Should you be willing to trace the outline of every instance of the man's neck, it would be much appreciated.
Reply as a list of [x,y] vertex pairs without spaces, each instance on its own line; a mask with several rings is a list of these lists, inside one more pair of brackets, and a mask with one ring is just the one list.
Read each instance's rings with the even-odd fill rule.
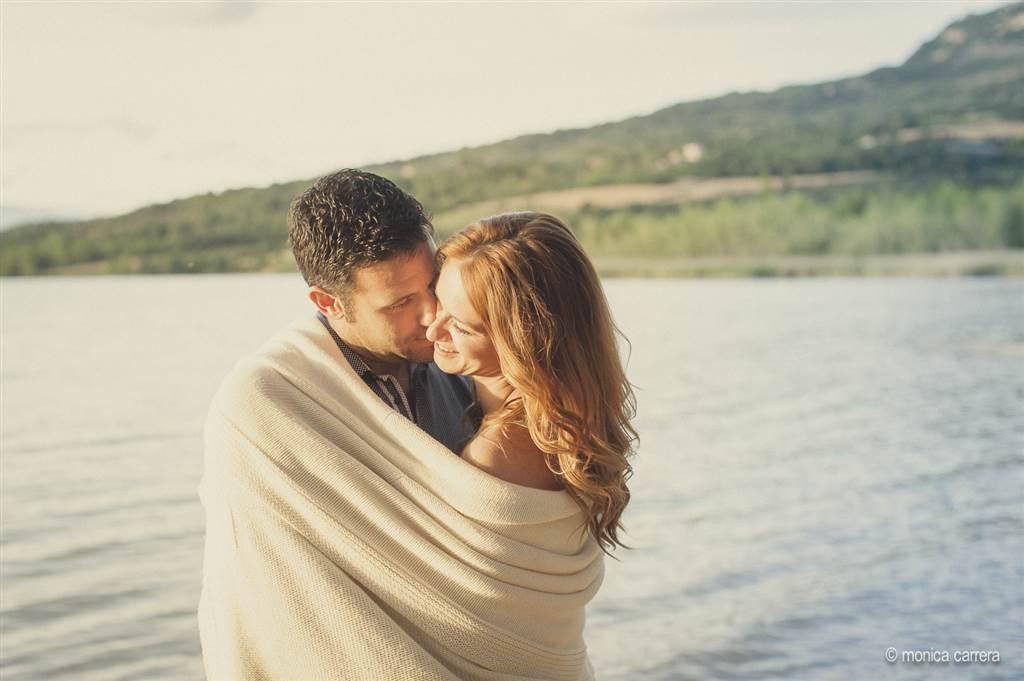
[[410,365],[409,361],[402,359],[384,359],[373,354],[356,344],[351,343],[342,336],[342,339],[363,361],[372,372],[378,375],[391,375],[397,378],[402,374],[408,374]]
[[332,320],[328,320],[332,328],[345,345],[353,351],[366,365],[372,372],[378,375],[392,375],[402,381],[402,376],[408,377],[410,363],[406,359],[391,357],[381,357],[366,349],[360,341],[352,338],[350,334],[346,333],[346,329],[342,328]]
[[407,397],[411,397],[411,363],[407,360],[401,359],[396,361],[383,359],[374,355],[365,349],[351,342],[340,336],[345,343],[352,349],[366,365],[369,370],[379,376],[389,375],[394,377]]

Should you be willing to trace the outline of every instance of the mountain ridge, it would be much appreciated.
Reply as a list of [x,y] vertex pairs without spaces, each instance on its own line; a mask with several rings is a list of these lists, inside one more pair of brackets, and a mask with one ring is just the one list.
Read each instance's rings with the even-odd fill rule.
[[[734,92],[712,98],[677,103],[650,113],[588,127],[525,134],[493,143],[364,166],[395,180],[441,217],[467,206],[545,192],[627,184],[665,184],[687,179],[758,177],[784,179],[790,176],[856,172],[890,173],[906,182],[948,181],[980,186],[1012,183],[1024,170],[1024,135],[957,138],[936,131],[1017,125],[1024,120],[1024,3],[1017,3],[955,21],[916,49],[901,65],[879,68],[862,75],[809,84],[788,85],[769,92]],[[26,225],[4,231],[5,251],[15,250],[19,265],[6,256],[0,261],[3,273],[46,272],[77,264],[130,256],[145,270],[146,259],[165,253],[219,249],[246,251],[254,258],[200,265],[199,270],[267,266],[265,255],[284,246],[284,214],[291,199],[313,180],[305,179],[258,188],[252,187],[198,195],[146,207],[115,217],[73,222]],[[74,243],[92,238],[93,246]]]

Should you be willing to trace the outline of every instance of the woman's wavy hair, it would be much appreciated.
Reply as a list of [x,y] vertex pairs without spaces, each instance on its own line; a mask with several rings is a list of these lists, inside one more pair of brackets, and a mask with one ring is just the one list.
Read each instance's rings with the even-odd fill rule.
[[638,436],[630,423],[636,412],[636,399],[619,357],[616,336],[621,334],[614,323],[596,271],[569,227],[556,216],[536,212],[516,212],[484,218],[449,238],[437,252],[438,266],[448,259],[461,261],[461,280],[471,305],[481,317],[498,354],[503,373],[518,395],[489,417],[484,425],[526,427],[538,448],[545,453],[548,468],[562,480],[570,494],[586,514],[588,527],[605,552],[624,544],[619,540],[620,518],[631,496],[626,483],[632,474],[630,459]]

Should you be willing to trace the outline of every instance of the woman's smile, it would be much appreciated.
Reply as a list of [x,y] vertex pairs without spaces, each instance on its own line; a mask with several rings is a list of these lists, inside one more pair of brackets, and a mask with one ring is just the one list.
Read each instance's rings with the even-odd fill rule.
[[443,356],[448,357],[453,357],[459,354],[455,349],[447,346],[439,342],[435,342],[434,346],[435,352],[439,353]]

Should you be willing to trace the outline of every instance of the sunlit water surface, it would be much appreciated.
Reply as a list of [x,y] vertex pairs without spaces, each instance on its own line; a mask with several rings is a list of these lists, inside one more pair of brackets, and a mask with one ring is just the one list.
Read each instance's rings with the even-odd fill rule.
[[[607,564],[606,583],[588,611],[587,641],[600,679],[1022,679],[1024,671],[1024,282],[1007,280],[608,281],[605,285],[618,323],[632,342],[628,373],[638,389],[641,443],[626,521],[631,549]],[[301,280],[291,275],[2,280],[2,579],[0,676],[4,679],[189,679],[203,676],[195,613],[200,584],[203,519],[195,490],[201,470],[201,422],[216,385],[235,361],[305,309]],[[999,650],[1000,664],[886,664],[883,655],[889,646],[902,650]]]

